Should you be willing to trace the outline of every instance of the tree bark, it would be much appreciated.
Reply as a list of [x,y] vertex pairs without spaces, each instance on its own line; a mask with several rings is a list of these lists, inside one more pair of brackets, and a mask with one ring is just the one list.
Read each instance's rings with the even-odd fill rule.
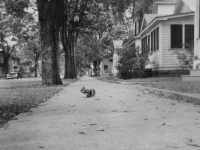
[[34,65],[35,69],[34,67],[35,71],[35,77],[39,76],[37,74],[38,61],[38,57],[36,53],[35,63],[35,67]]
[[42,54],[41,52],[42,60],[42,83],[45,85],[58,85],[62,84],[62,82],[60,78],[59,69],[59,52],[58,54],[59,48],[59,44],[58,46],[59,40],[59,35],[61,24],[61,20],[60,16],[61,16],[63,11],[61,9],[63,5],[63,0],[37,0],[38,11],[39,13],[40,31],[42,47]]

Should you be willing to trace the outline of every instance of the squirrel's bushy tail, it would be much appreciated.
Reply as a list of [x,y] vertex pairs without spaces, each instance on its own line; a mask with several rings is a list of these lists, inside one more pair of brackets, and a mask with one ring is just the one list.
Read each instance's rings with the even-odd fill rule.
[[91,97],[93,97],[97,94],[96,93],[95,89],[90,89],[91,93]]

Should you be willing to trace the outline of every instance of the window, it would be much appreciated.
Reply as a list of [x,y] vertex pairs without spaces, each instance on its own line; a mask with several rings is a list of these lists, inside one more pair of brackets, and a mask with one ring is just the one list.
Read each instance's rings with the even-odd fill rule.
[[147,51],[147,35],[144,39],[144,52],[146,55]]
[[0,56],[0,64],[3,64],[4,62],[4,56]]
[[144,44],[145,46],[144,41],[144,37],[142,40],[142,54],[144,54]]
[[157,39],[157,51],[159,48],[159,28],[155,29],[158,31],[156,32],[157,34],[156,33]]
[[104,65],[104,71],[108,70],[108,65]]
[[148,35],[148,54],[150,51],[150,35]]
[[142,54],[144,54],[148,53],[148,45],[147,36],[145,36],[142,40]]
[[142,22],[141,20],[137,20],[139,21],[135,22],[135,36],[136,36],[140,33],[140,29]]
[[151,32],[151,52],[152,52],[159,49],[159,27],[157,28]]
[[190,45],[188,44],[192,44],[194,41],[194,25],[171,25],[171,48],[189,48]]
[[192,45],[194,41],[194,25],[185,25],[185,48],[189,48],[191,43]]
[[142,54],[146,54],[150,52],[152,52],[156,50],[159,50],[159,27],[157,28],[150,33],[149,35],[145,36],[142,40]]
[[154,35],[152,31],[151,33],[151,52],[153,52],[154,48]]
[[171,48],[182,48],[183,47],[183,43],[181,42],[183,42],[182,38],[183,34],[182,35],[183,30],[182,29],[182,25],[171,25]]
[[156,34],[157,30],[156,30],[153,31],[154,35],[154,51],[157,50],[157,37],[156,35],[157,33]]

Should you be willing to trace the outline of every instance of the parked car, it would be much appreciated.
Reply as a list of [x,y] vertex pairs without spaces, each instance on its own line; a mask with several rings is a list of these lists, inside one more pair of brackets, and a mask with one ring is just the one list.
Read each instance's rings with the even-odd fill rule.
[[6,79],[11,79],[18,78],[16,79],[21,78],[22,80],[22,73],[18,72],[10,72],[10,73],[6,75]]

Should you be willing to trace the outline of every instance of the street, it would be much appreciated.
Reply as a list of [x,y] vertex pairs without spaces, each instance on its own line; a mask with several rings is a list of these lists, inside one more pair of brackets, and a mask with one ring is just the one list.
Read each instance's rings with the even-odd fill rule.
[[[104,82],[87,76],[84,77],[64,88],[64,90],[57,94],[49,100],[38,107],[34,108],[29,112],[18,115],[15,120],[10,121],[4,128],[0,128],[0,150],[35,150],[39,149],[50,150],[171,150],[175,149],[180,150],[200,150],[200,107],[190,103],[161,98],[155,95],[145,94],[137,88],[137,85],[123,85]],[[80,92],[82,87],[96,89],[96,97],[88,98]]]

